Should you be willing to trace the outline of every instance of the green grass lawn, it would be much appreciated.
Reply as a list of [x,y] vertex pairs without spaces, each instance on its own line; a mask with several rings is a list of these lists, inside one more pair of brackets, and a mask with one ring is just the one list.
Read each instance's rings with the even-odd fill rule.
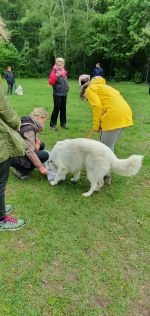
[[[15,206],[14,216],[27,219],[27,224],[22,230],[14,232],[1,232],[0,263],[0,316],[105,316],[148,316],[150,312],[148,308],[149,301],[148,290],[148,274],[149,238],[148,229],[150,174],[149,170],[150,164],[150,95],[148,95],[148,88],[145,84],[137,85],[125,82],[126,83],[115,83],[111,85],[119,90],[131,106],[133,112],[134,126],[125,131],[116,146],[116,153],[118,157],[125,158],[132,154],[140,154],[145,155],[144,162],[140,172],[136,177],[129,178],[112,175],[112,187],[103,187],[100,192],[94,194],[89,198],[84,198],[81,194],[90,188],[84,171],[78,184],[70,183],[70,176],[67,176],[67,180],[54,187],[50,185],[45,177],[35,171],[31,179],[21,182],[10,172],[6,195],[7,201]],[[50,131],[48,120],[40,139],[45,141],[48,150],[58,141],[67,138],[86,137],[91,127],[91,110],[88,104],[79,100],[79,89],[77,81],[70,81],[70,88],[67,106],[68,130]],[[34,107],[44,106],[50,114],[53,108],[52,89],[48,86],[47,79],[18,79],[16,84],[21,84],[24,89],[24,96],[9,96],[10,103],[19,115],[29,114]],[[99,141],[99,136],[97,132],[93,137]]]

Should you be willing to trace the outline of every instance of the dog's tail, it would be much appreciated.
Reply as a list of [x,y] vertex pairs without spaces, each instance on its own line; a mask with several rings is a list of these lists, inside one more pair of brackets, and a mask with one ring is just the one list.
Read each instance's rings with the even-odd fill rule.
[[124,176],[135,176],[139,171],[141,167],[144,156],[138,155],[132,155],[127,159],[118,159],[117,156],[115,160],[114,158],[111,164],[111,170],[117,174]]

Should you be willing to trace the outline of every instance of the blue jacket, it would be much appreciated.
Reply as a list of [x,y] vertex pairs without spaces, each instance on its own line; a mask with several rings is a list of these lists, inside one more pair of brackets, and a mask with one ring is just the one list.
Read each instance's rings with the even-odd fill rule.
[[5,74],[5,78],[7,81],[7,83],[12,84],[14,83],[14,76],[12,72],[11,71],[7,71]]
[[103,70],[100,66],[100,69],[99,67],[95,67],[95,69],[93,71],[93,77],[98,76],[103,76]]

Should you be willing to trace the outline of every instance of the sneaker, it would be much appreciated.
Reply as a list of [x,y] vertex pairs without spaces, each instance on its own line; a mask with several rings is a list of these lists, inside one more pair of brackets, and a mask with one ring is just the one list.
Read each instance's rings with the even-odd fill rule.
[[55,126],[50,126],[50,129],[54,131],[58,131],[58,128]]
[[6,215],[7,216],[3,216],[3,217],[0,221],[0,231],[10,230],[14,231],[12,230],[17,230],[22,228],[25,224],[25,221],[22,219],[17,219],[10,217]]
[[6,205],[5,208],[5,214],[9,214],[12,210],[13,212],[13,206],[11,205]]
[[21,180],[26,180],[30,178],[30,176],[29,175],[25,175],[21,174],[18,170],[16,170],[13,172],[16,177]]

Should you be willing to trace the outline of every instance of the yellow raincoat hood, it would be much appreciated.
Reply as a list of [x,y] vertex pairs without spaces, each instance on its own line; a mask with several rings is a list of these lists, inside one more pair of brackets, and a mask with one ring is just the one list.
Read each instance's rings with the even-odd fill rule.
[[93,85],[96,84],[106,84],[106,80],[102,77],[96,77],[92,79],[90,83],[90,85],[93,84]]

